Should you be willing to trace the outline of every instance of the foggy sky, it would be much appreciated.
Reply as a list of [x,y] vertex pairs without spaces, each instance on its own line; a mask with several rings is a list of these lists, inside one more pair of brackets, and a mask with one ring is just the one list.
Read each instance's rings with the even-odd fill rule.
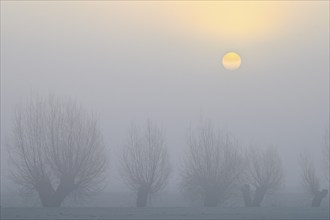
[[[5,177],[8,169],[4,147],[12,127],[13,110],[15,105],[32,93],[47,95],[51,93],[71,97],[81,102],[84,107],[95,113],[99,121],[106,143],[110,150],[109,157],[111,162],[108,191],[124,190],[117,175],[118,163],[115,159],[121,152],[129,126],[133,121],[141,127],[148,118],[163,127],[174,170],[171,180],[170,189],[177,190],[178,169],[186,146],[186,137],[189,126],[197,124],[201,116],[210,119],[216,127],[231,131],[245,147],[255,142],[261,146],[277,145],[285,167],[285,188],[289,190],[301,187],[297,158],[300,151],[306,149],[316,157],[320,157],[324,132],[329,125],[329,2],[289,2],[276,5],[274,21],[256,33],[228,35],[224,32],[209,32],[197,25],[196,20],[189,20],[195,15],[204,15],[198,13],[198,2],[171,3],[107,2],[5,2],[1,1],[1,176]],[[242,65],[239,70],[232,72],[225,70],[221,64],[222,55],[233,50],[242,56]],[[8,190],[11,182],[6,178],[2,178],[1,190]],[[224,5],[208,3],[214,10],[221,9]],[[257,7],[257,3],[251,1],[249,7]]]

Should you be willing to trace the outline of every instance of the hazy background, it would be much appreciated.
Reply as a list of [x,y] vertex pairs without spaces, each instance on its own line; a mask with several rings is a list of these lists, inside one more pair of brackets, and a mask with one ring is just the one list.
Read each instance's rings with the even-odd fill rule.
[[[55,1],[39,2],[1,1],[1,192],[16,191],[15,186],[7,179],[8,167],[6,160],[5,142],[11,131],[12,113],[15,105],[32,93],[46,95],[52,93],[75,98],[85,107],[97,114],[110,154],[111,166],[107,191],[113,192],[126,191],[117,173],[119,155],[131,121],[141,125],[149,118],[164,128],[174,172],[167,190],[178,191],[178,170],[186,143],[187,130],[191,124],[197,124],[201,116],[211,119],[218,128],[227,129],[237,136],[244,147],[257,142],[260,146],[277,145],[284,164],[286,177],[284,191],[301,191],[300,170],[297,162],[298,152],[306,149],[316,158],[321,158],[324,131],[329,125],[329,2],[325,1],[215,2],[123,2]],[[228,51],[235,51],[242,56],[242,65],[239,70],[232,72],[225,70],[221,65],[222,56]]]

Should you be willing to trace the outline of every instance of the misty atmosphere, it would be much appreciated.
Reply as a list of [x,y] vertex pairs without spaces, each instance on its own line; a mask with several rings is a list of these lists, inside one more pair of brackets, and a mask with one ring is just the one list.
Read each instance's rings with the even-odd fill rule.
[[329,1],[5,1],[1,1],[1,219],[231,219],[329,219],[329,97]]

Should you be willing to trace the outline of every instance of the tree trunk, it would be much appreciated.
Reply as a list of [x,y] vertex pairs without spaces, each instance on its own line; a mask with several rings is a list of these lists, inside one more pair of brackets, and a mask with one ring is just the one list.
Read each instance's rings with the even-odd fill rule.
[[37,189],[39,196],[41,202],[43,207],[59,207],[66,197],[68,195],[74,190],[75,186],[72,177],[62,177],[58,186],[56,190],[54,190],[49,179],[44,179],[38,182]]
[[148,187],[143,186],[141,187],[140,187],[137,193],[136,207],[146,207],[149,192]]
[[255,207],[259,207],[264,198],[265,195],[267,190],[266,188],[261,186],[262,187],[257,187],[255,192],[253,201],[252,206]]
[[218,196],[217,192],[211,190],[207,190],[205,194],[204,202],[204,206],[207,207],[216,207],[218,204]]
[[38,193],[41,203],[43,207],[54,207],[55,205],[53,199],[52,200],[55,191],[52,186],[50,181],[49,178],[45,177],[41,178],[40,178],[38,182],[36,184],[36,189]]
[[68,175],[61,177],[60,183],[57,188],[54,195],[54,199],[59,203],[59,206],[64,200],[76,187],[76,186],[74,183],[74,177],[69,175]]
[[321,191],[318,190],[318,191],[314,193],[314,197],[312,201],[312,207],[320,207],[320,205],[322,201],[326,196],[328,194],[328,190],[324,189]]
[[246,207],[251,207],[252,205],[251,195],[250,188],[249,184],[245,184],[242,188],[241,190],[243,195],[244,203]]

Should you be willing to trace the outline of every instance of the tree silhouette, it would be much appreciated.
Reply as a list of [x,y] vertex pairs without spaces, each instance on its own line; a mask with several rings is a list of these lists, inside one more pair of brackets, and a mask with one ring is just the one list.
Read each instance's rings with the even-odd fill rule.
[[[283,172],[279,155],[277,151],[273,148],[270,147],[266,149],[262,149],[252,148],[248,150],[247,156],[247,160],[248,164],[246,172],[246,180],[248,183],[243,186],[242,189],[243,198],[246,206],[251,207],[249,206],[255,207],[260,206],[264,198],[267,193],[276,189],[280,186],[283,180]],[[252,195],[250,188],[250,184],[255,188],[254,195]]]
[[125,182],[133,191],[137,193],[136,206],[139,207],[145,207],[149,196],[157,192],[165,187],[170,173],[170,167],[167,150],[164,138],[163,132],[149,121],[148,121],[143,135],[140,135],[135,127],[131,127],[129,132],[127,144],[124,147],[121,166],[122,176]]
[[328,193],[328,189],[325,189],[321,190],[320,187],[320,179],[316,173],[315,167],[314,166],[310,158],[307,154],[306,152],[300,154],[299,162],[302,169],[302,174],[301,174],[303,182],[305,189],[309,194],[313,196],[311,207],[318,207],[320,206],[322,201],[326,196]]
[[232,137],[226,133],[215,132],[211,124],[208,120],[207,122],[202,122],[199,128],[194,132],[190,131],[188,142],[188,150],[185,157],[182,173],[182,188],[185,194],[189,196],[196,196],[204,202],[204,206],[210,207],[214,207],[226,201],[230,196],[238,181],[243,169],[243,160],[238,142]]
[[85,112],[76,102],[66,99],[61,99],[54,96],[50,96],[46,98],[35,96],[31,96],[28,100],[17,107],[14,122],[14,127],[10,144],[11,160],[13,165],[11,170],[13,180],[23,188],[37,192],[43,207],[58,207],[68,195],[72,194],[77,196],[88,195],[100,189],[106,167],[106,156],[101,134],[98,128],[96,120]]

